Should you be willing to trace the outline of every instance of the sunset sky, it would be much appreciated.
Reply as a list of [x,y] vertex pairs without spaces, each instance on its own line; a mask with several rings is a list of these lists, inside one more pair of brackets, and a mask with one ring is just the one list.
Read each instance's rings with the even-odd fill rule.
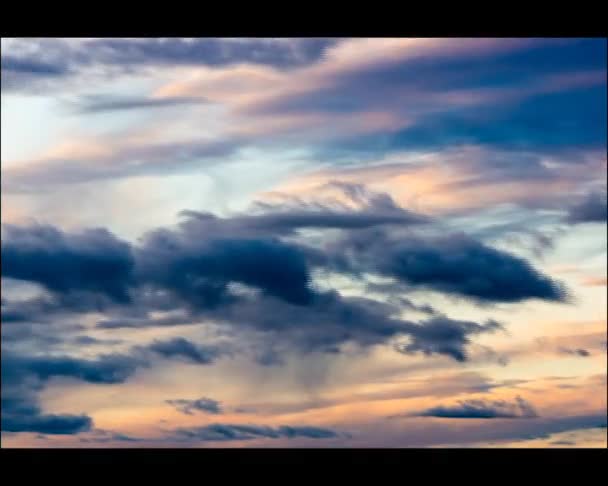
[[1,105],[2,447],[607,447],[607,39],[327,38],[1,39]]

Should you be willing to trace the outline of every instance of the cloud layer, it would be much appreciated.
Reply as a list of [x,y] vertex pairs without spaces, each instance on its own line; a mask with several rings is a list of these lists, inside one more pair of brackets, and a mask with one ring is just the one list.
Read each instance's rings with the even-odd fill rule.
[[224,39],[2,39],[2,229],[2,441],[14,446],[127,445],[230,447],[248,445],[334,445],[385,446],[466,444],[512,440],[568,431],[587,437],[606,411],[605,392],[606,142],[606,39],[439,39]]

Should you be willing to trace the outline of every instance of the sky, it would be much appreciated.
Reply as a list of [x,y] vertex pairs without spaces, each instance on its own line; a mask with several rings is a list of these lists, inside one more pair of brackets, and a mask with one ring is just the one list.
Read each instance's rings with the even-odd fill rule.
[[607,155],[607,39],[598,38],[187,38],[3,38],[1,46],[1,223],[2,346],[1,447],[607,447]]

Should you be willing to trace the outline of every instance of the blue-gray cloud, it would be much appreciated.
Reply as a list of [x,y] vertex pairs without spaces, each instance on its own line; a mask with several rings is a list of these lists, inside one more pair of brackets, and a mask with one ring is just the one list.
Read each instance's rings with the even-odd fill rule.
[[134,263],[130,247],[127,243],[121,241],[105,229],[90,229],[78,234],[66,234],[49,225],[36,225],[28,227],[21,227],[13,225],[3,225],[4,233],[1,246],[2,268],[3,276],[39,283],[50,290],[63,293],[73,290],[88,290],[101,293],[120,301],[128,301],[127,287]]
[[[256,353],[261,356],[271,350],[274,339],[284,348],[306,352],[338,352],[342,343],[353,342],[363,346],[375,345],[400,336],[410,339],[397,349],[404,353],[444,354],[458,361],[467,360],[466,349],[472,335],[499,330],[500,325],[492,320],[482,324],[440,316],[432,309],[413,305],[407,300],[391,298],[384,303],[368,298],[343,296],[334,290],[319,290],[312,276],[316,269],[359,276],[377,274],[394,279],[393,285],[407,291],[428,289],[485,302],[516,302],[533,298],[557,301],[565,300],[565,290],[557,283],[533,269],[525,260],[492,248],[462,235],[437,238],[424,233],[417,237],[399,230],[431,220],[399,208],[390,197],[371,193],[358,186],[344,186],[344,190],[362,205],[362,211],[310,207],[283,209],[267,207],[259,214],[219,218],[211,214],[187,212],[177,228],[162,228],[149,232],[134,245],[120,240],[103,229],[76,234],[66,233],[51,227],[9,227],[2,242],[3,269],[11,277],[34,281],[46,287],[52,295],[19,302],[3,301],[2,314],[10,322],[34,322],[53,314],[103,312],[108,316],[97,325],[104,329],[192,324],[208,320],[236,329],[264,333],[270,340]],[[180,338],[149,344],[145,352],[204,364],[213,362],[224,351],[199,346]],[[296,231],[310,227],[338,229],[341,235],[334,243],[311,244]],[[402,310],[422,311],[435,317],[417,324],[400,316]],[[165,317],[149,317],[152,311],[171,312]]]
[[608,220],[608,211],[607,194],[605,190],[604,192],[590,192],[583,200],[569,208],[567,218],[567,222],[572,223],[605,222]]
[[529,402],[518,396],[513,403],[501,400],[492,401],[490,400],[468,400],[460,401],[457,405],[449,406],[441,406],[433,407],[418,413],[414,415],[426,417],[431,417],[461,419],[492,419],[509,418],[513,419],[520,418],[534,418],[538,416],[536,410]]
[[250,63],[274,66],[283,70],[314,62],[320,58],[328,47],[336,43],[338,39],[236,39],[202,38],[187,39],[177,38],[143,38],[139,39],[93,39],[82,42],[72,42],[62,39],[18,39],[4,49],[2,57],[2,89],[9,91],[29,91],[57,88],[57,83],[50,84],[57,77],[65,84],[70,79],[85,75],[89,71],[100,72],[108,76],[140,71],[150,68],[165,68],[169,66],[224,66],[240,63]]
[[3,347],[1,359],[2,387],[2,417],[1,430],[13,432],[36,432],[44,434],[76,434],[90,429],[93,423],[91,418],[86,415],[56,414],[45,414],[38,403],[38,394],[52,377],[67,377],[100,384],[122,383],[132,374],[140,363],[136,358],[116,354],[102,356],[94,360],[74,358],[67,356],[33,356],[18,355],[11,350]]
[[92,425],[92,419],[85,415],[53,414],[43,414],[38,407],[30,406],[26,409],[21,407],[17,414],[9,403],[3,401],[2,406],[1,429],[7,432],[36,432],[41,434],[64,435],[68,435],[75,434],[89,430]]
[[275,439],[284,438],[292,439],[299,438],[325,439],[339,437],[338,433],[330,429],[307,426],[285,426],[275,427],[255,425],[227,424],[212,424],[207,426],[187,428],[179,428],[174,431],[175,438],[178,439],[193,441],[234,441],[269,438]]
[[38,432],[44,434],[74,434],[89,430],[93,423],[91,418],[85,415],[53,414],[44,414],[38,403],[38,396],[51,379],[58,377],[69,378],[100,385],[124,383],[140,368],[148,367],[153,361],[152,355],[160,355],[166,358],[180,358],[202,365],[211,364],[221,353],[221,349],[208,346],[198,346],[182,337],[166,341],[155,341],[145,346],[134,346],[125,353],[103,354],[91,359],[62,355],[17,353],[13,348],[3,345],[1,360],[2,384],[2,430],[14,432]]
[[[373,153],[378,156],[397,150],[434,150],[461,145],[477,144],[512,150],[553,150],[571,147],[591,146],[602,149],[606,147],[606,39],[539,39],[522,49],[495,51],[490,50],[484,55],[438,55],[425,58],[413,56],[409,59],[387,59],[363,70],[350,70],[333,77],[317,89],[269,97],[247,109],[251,115],[298,115],[315,113],[360,115],[372,110],[392,113],[402,119],[415,119],[401,130],[385,130],[359,136],[342,136],[330,141],[326,149],[355,154]],[[604,73],[604,79],[589,83],[576,83],[580,76],[591,72]]]
[[334,265],[338,270],[360,273],[370,272],[390,277],[415,288],[420,287],[486,302],[517,302],[529,299],[539,299],[551,301],[567,301],[567,291],[562,285],[537,271],[524,259],[488,246],[462,234],[453,234],[448,236],[419,238],[411,235],[391,234],[379,229],[349,234],[334,243],[334,255],[330,257],[329,265]]
[[172,406],[177,410],[186,415],[192,415],[196,412],[201,412],[213,414],[218,414],[222,413],[222,409],[218,401],[204,397],[192,400],[186,399],[174,399],[166,400],[166,403]]
[[398,351],[405,354],[410,354],[421,352],[427,355],[436,354],[441,354],[449,356],[459,362],[467,361],[466,346],[470,341],[470,336],[483,333],[491,333],[503,329],[501,324],[491,319],[481,325],[475,322],[449,319],[445,316],[437,316],[422,322],[415,331],[411,333],[411,341],[406,344],[395,346]]
[[220,347],[196,345],[187,339],[180,337],[176,337],[166,340],[156,340],[142,349],[147,350],[167,358],[179,358],[199,364],[211,364],[224,352]]

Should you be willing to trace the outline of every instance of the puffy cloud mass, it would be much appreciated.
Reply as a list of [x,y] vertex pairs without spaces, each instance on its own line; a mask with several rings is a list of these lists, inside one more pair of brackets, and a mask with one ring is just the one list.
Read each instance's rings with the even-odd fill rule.
[[134,264],[129,244],[118,239],[106,229],[90,229],[78,234],[67,234],[49,225],[39,225],[27,227],[4,225],[2,244],[2,276],[39,283],[53,291],[64,293],[74,290],[87,290],[103,294],[120,301],[128,300],[127,289]]
[[[415,306],[402,293],[431,290],[484,303],[523,301],[527,299],[566,300],[566,291],[561,285],[532,268],[524,259],[491,247],[462,234],[439,236],[433,220],[400,207],[387,195],[372,193],[360,186],[342,185],[340,189],[353,205],[259,205],[255,213],[221,218],[208,213],[185,211],[177,227],[152,229],[135,243],[125,242],[103,228],[69,233],[48,225],[17,226],[5,224],[2,242],[3,277],[37,284],[45,292],[29,299],[2,299],[3,320],[10,325],[35,322],[52,322],[55,317],[103,313],[96,327],[107,330],[156,326],[194,325],[200,322],[213,322],[229,332],[239,330],[248,347],[258,356],[275,356],[274,364],[282,362],[276,353],[339,352],[346,342],[363,347],[393,342],[398,353],[446,356],[461,363],[468,359],[467,348],[473,336],[503,329],[501,324],[491,319],[484,323],[452,319],[427,306]],[[64,434],[78,433],[91,429],[92,419],[85,415],[46,415],[38,404],[38,394],[52,377],[65,377],[102,385],[126,382],[138,368],[146,368],[158,358],[180,360],[197,365],[210,365],[222,356],[231,356],[236,348],[225,345],[202,345],[178,336],[133,346],[126,354],[103,354],[93,358],[78,358],[67,355],[19,355],[9,349],[2,357],[3,378],[3,430]],[[334,437],[330,430],[301,427],[276,428],[218,424],[178,431],[176,436],[199,440],[246,440],[255,438]],[[318,271],[366,280],[374,274],[391,280],[375,288],[401,297],[377,300],[367,296],[347,296],[318,284]],[[485,405],[476,402],[461,404],[460,410],[438,407],[427,412],[436,415],[512,416],[514,409],[504,404]],[[205,398],[168,400],[169,404],[185,414],[201,411],[220,414],[220,403]],[[419,322],[407,317],[408,312],[431,313],[432,317]],[[322,230],[321,238],[310,236]],[[331,240],[322,236],[333,231]]]
[[551,301],[563,301],[567,298],[566,290],[558,283],[536,271],[526,260],[488,246],[462,234],[423,238],[399,234],[390,234],[378,228],[349,235],[335,242],[331,261],[338,269],[360,273],[371,272],[386,276],[413,287],[420,287],[488,302],[516,302],[528,299],[541,299]]
[[[177,228],[160,228],[145,234],[136,245],[120,240],[105,230],[89,230],[79,233],[67,233],[49,226],[7,227],[1,244],[4,275],[41,284],[51,293],[47,297],[17,302],[4,301],[2,310],[8,321],[21,321],[61,309],[77,313],[102,311],[111,317],[100,321],[98,327],[107,329],[188,324],[209,320],[239,328],[264,332],[301,350],[336,350],[344,342],[351,341],[363,345],[379,344],[399,336],[409,336],[409,343],[399,349],[405,353],[444,354],[463,362],[466,358],[465,347],[471,335],[498,330],[501,325],[492,321],[483,325],[442,316],[418,323],[403,318],[403,311],[435,311],[412,305],[405,297],[383,301],[361,296],[344,296],[334,289],[322,289],[315,277],[318,271],[365,279],[374,275],[391,278],[385,289],[397,288],[402,293],[431,290],[486,303],[515,302],[530,299],[566,301],[565,287],[534,269],[526,260],[459,234],[438,237],[429,219],[401,208],[387,195],[370,193],[358,186],[343,186],[344,192],[359,204],[360,209],[302,205],[292,208],[263,207],[257,214],[220,218],[207,213],[186,212]],[[148,351],[167,357],[179,357],[203,364],[215,360],[218,349],[196,347],[181,337],[148,345]],[[338,231],[334,240],[309,238],[304,230],[316,229]],[[166,313],[166,317],[151,317],[152,311]],[[421,225],[428,229],[417,234],[415,228]]]

